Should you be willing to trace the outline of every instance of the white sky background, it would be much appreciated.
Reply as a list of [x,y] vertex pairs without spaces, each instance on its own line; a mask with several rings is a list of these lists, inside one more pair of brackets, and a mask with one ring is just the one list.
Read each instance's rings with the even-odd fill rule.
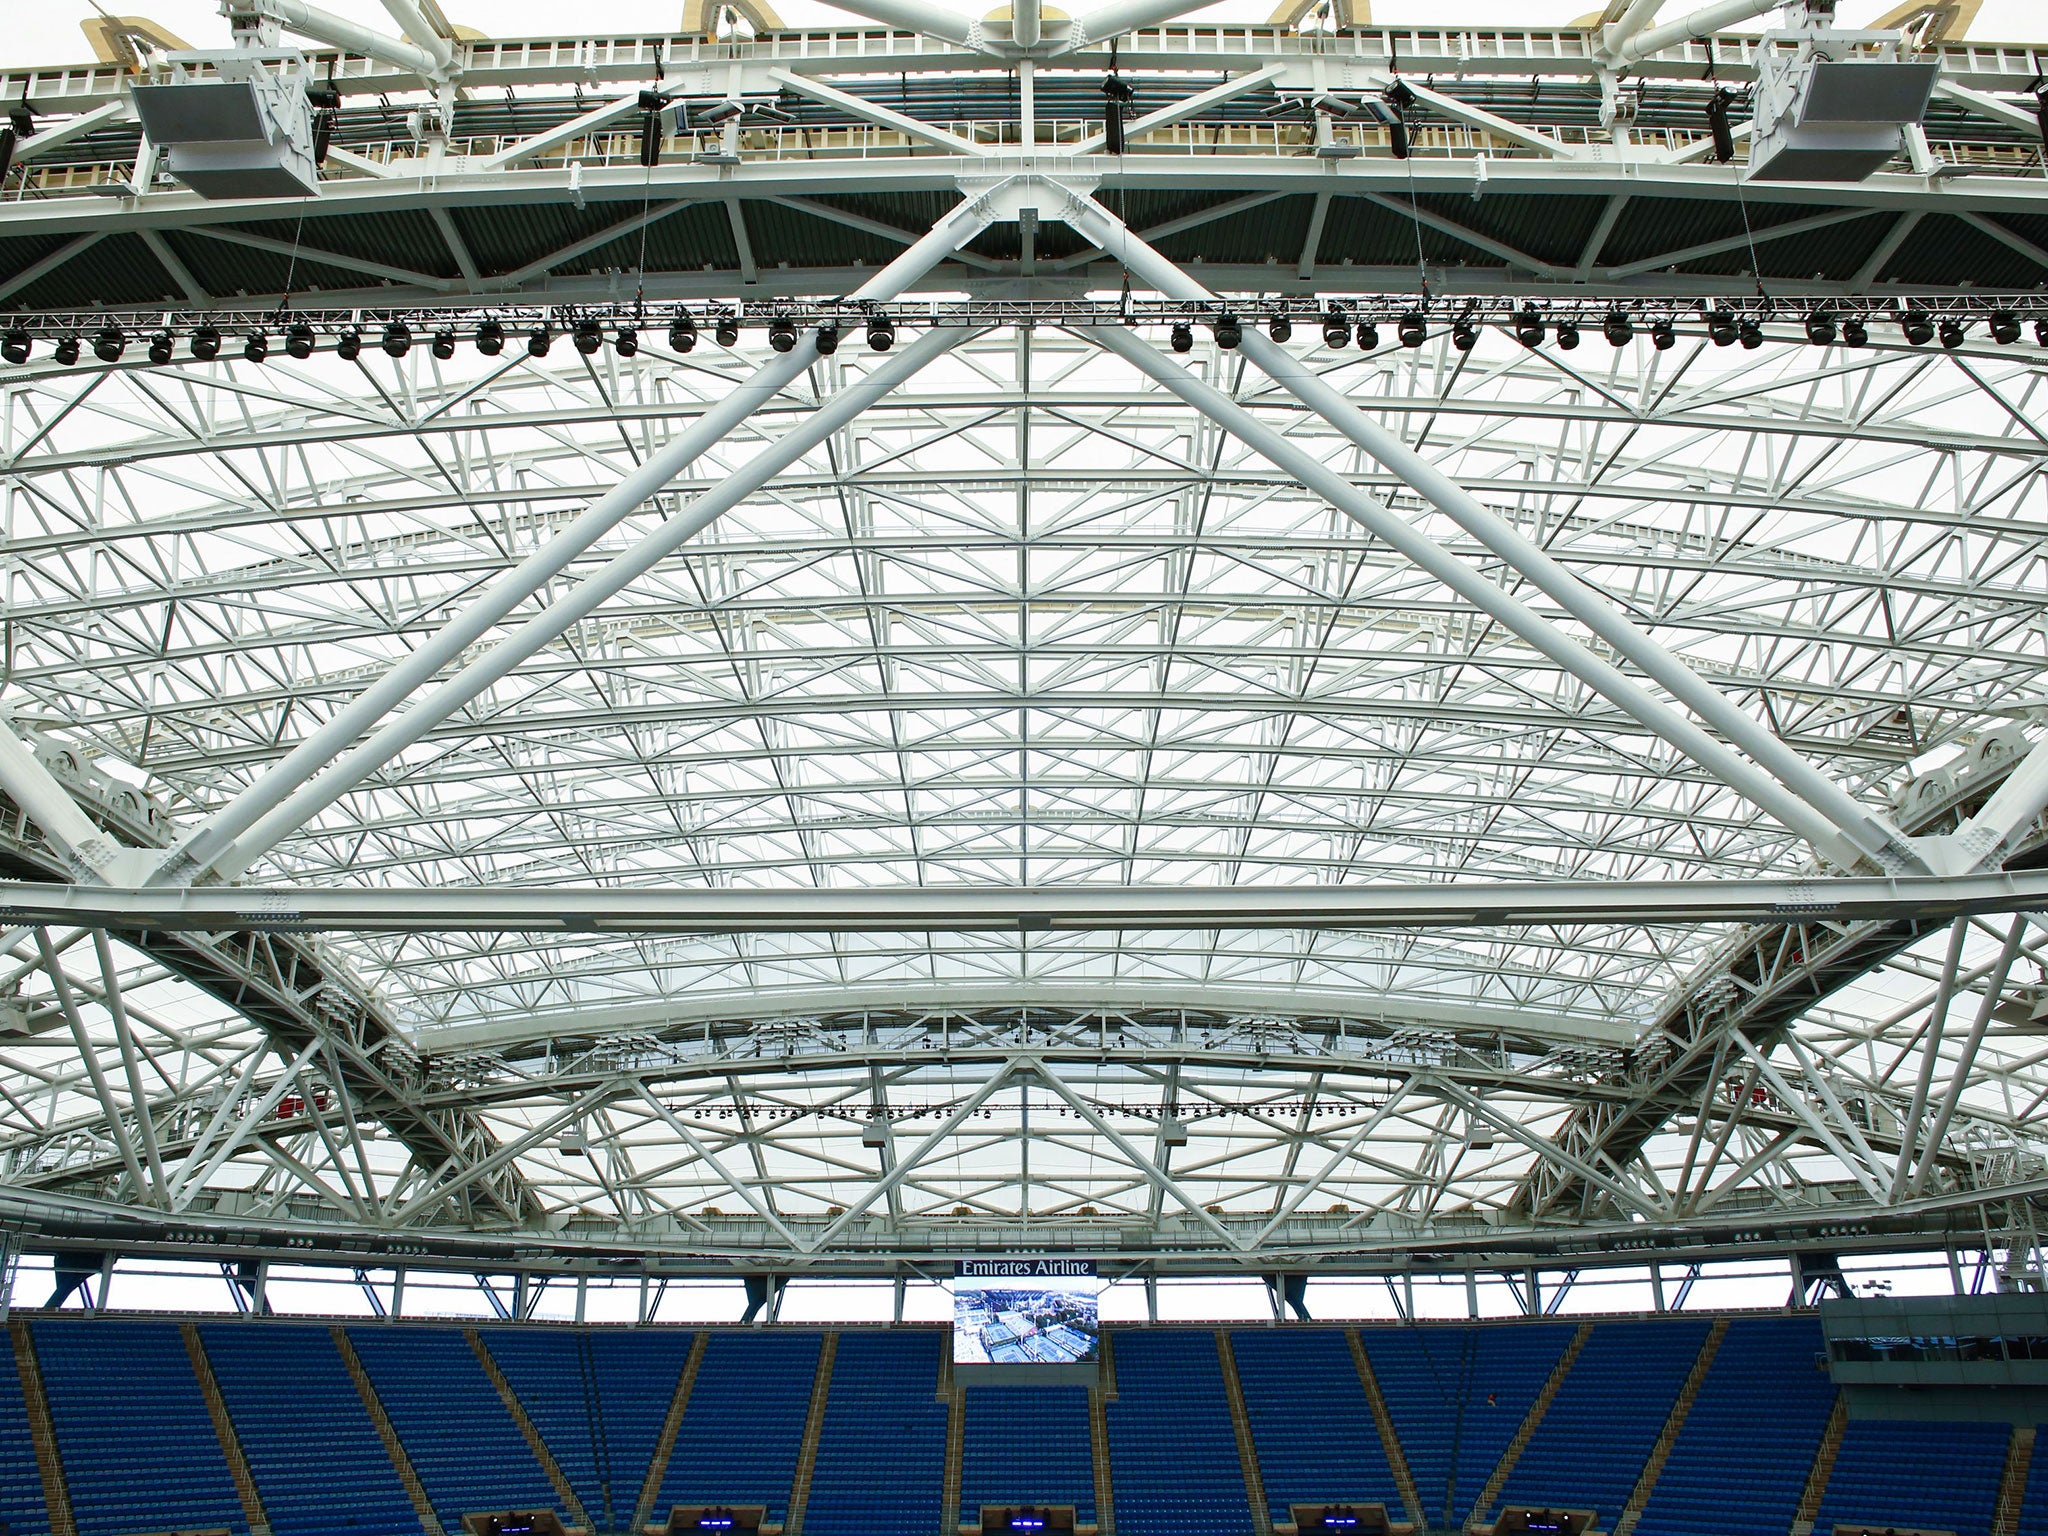
[[[579,6],[569,13],[552,0],[444,0],[443,9],[453,21],[502,38],[556,35],[561,32],[600,33],[674,30],[680,22],[681,0],[610,0]],[[1406,0],[1373,0],[1373,19],[1381,24],[1537,27],[1564,24],[1599,7],[1598,0]],[[93,57],[79,26],[96,9],[86,0],[16,0],[5,6],[6,32],[0,40],[0,62],[8,66],[79,63]],[[107,0],[106,12],[147,16],[195,47],[226,47],[230,36],[213,0]],[[1969,37],[1989,41],[2037,41],[2048,35],[2048,8],[2038,0],[1985,0]],[[1273,8],[1267,0],[1226,0],[1194,14],[1206,20],[1263,21]],[[843,14],[816,0],[774,0],[779,14],[792,25],[837,22]],[[377,0],[326,0],[322,7],[366,24],[393,27]],[[1891,7],[1895,0],[1841,0],[1837,19],[1845,25],[1864,25]],[[990,7],[953,0],[937,2],[968,15]],[[1665,11],[1675,17],[1690,8],[1689,0],[1666,0]],[[1068,10],[1087,8],[1070,0]]]

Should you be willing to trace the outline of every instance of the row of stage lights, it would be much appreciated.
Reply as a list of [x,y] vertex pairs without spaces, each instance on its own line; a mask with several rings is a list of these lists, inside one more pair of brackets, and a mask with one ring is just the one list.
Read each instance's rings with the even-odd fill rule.
[[[1921,347],[1937,338],[1950,351],[1962,346],[1974,317],[1908,308],[1889,318],[1906,342]],[[1816,309],[1802,316],[1803,334],[1812,346],[1867,347],[1874,317]],[[387,321],[375,339],[378,349],[392,358],[404,358],[419,339],[437,359],[452,360],[459,346],[458,328],[447,324],[417,333],[405,320]],[[561,331],[543,320],[520,333],[526,355],[545,358],[559,334],[566,334],[577,353],[590,357],[606,346],[606,328],[595,319],[582,317]],[[1572,317],[1551,321],[1529,306],[1512,315],[1510,327],[1518,341],[1532,350],[1550,340],[1567,352],[1581,344],[1581,323]],[[1378,323],[1333,306],[1320,315],[1321,341],[1330,349],[1376,350],[1382,342]],[[1760,347],[1766,337],[1758,315],[1717,308],[1705,317],[1706,335],[1715,346]],[[120,363],[133,338],[121,326],[110,322],[89,338],[93,355],[104,364]],[[320,333],[303,321],[284,325],[277,341],[286,357],[308,360],[318,348]],[[190,358],[211,362],[221,356],[229,338],[216,326],[202,323],[185,338]],[[472,342],[482,356],[500,356],[515,336],[503,322],[487,318],[473,327]],[[1617,308],[1600,320],[1599,331],[1616,349],[1631,343],[1639,332],[1639,319]],[[18,366],[31,360],[35,337],[23,326],[0,333],[0,360]],[[1992,341],[2010,346],[2021,339],[2023,321],[2011,310],[1996,310],[1982,317]],[[1430,320],[1421,310],[1411,310],[1393,323],[1400,345],[1417,349],[1429,338]],[[669,349],[686,354],[697,346],[700,326],[689,313],[679,313],[666,328]],[[863,319],[866,344],[875,352],[889,351],[897,337],[892,318],[876,312]],[[791,352],[799,340],[799,322],[790,315],[776,315],[767,323],[767,341],[776,352]],[[148,362],[161,366],[175,361],[178,337],[166,326],[144,337]],[[1241,345],[1245,321],[1226,311],[1206,321],[1222,349]],[[345,362],[357,359],[370,341],[363,329],[352,325],[335,333],[334,354]],[[1468,313],[1452,319],[1448,334],[1455,349],[1469,352],[1477,343],[1482,322]],[[269,330],[258,326],[243,337],[239,355],[250,362],[266,361],[274,345]],[[641,348],[639,328],[624,323],[614,326],[608,340],[619,357],[634,358]],[[1674,319],[1661,316],[1640,327],[1658,351],[1673,347],[1678,333]],[[86,340],[80,333],[65,333],[52,344],[54,360],[65,367],[79,362]],[[1180,318],[1169,327],[1169,345],[1176,354],[1193,350],[1196,321]],[[732,348],[741,338],[739,318],[722,314],[710,322],[716,344]],[[843,329],[827,320],[813,332],[822,355],[837,352]],[[1294,321],[1283,311],[1269,316],[1265,329],[1276,344],[1290,340]],[[2048,347],[2048,316],[2033,320],[2034,339]]]

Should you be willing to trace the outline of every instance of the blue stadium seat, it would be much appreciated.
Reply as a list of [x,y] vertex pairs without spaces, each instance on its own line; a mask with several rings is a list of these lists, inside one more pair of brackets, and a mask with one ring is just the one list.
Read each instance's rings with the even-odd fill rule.
[[1816,1520],[1815,1532],[1826,1533],[1837,1523],[1933,1527],[1957,1532],[1957,1536],[1988,1536],[2011,1429],[2007,1424],[1871,1420],[1849,1421]]
[[1086,1387],[1074,1385],[991,1385],[966,1388],[964,1425],[961,1512],[963,1521],[972,1522],[981,1506],[1032,1503],[1073,1505],[1082,1523],[1096,1519]]
[[674,1505],[710,1502],[766,1505],[771,1521],[784,1519],[815,1378],[821,1342],[820,1333],[747,1330],[711,1333],[653,1512],[658,1520]]
[[1270,1328],[1233,1331],[1233,1348],[1267,1497],[1276,1521],[1288,1519],[1291,1503],[1330,1500],[1383,1503],[1394,1520],[1407,1517],[1346,1338],[1342,1330]]
[[429,1500],[446,1529],[459,1531],[464,1514],[508,1509],[563,1508],[553,1486],[458,1327],[375,1325],[351,1328],[348,1334]]
[[46,1536],[50,1526],[44,1501],[39,1469],[31,1437],[14,1354],[9,1340],[0,1335],[0,1519],[11,1536]]
[[[1636,1536],[1692,1536],[1709,1525],[1729,1536],[1784,1536],[1795,1514],[1836,1395],[1832,1379],[1814,1363],[1824,1344],[1818,1323],[1806,1318],[1757,1318],[1732,1322],[1667,1460],[1636,1530]],[[1758,1434],[1759,1411],[1768,1412],[1769,1434]]]
[[841,1333],[828,1393],[804,1527],[809,1536],[928,1536],[939,1529],[946,1448],[947,1406],[935,1396],[943,1336],[937,1329],[905,1330],[851,1330]]
[[694,1335],[666,1328],[517,1326],[484,1328],[481,1337],[594,1522],[620,1528],[630,1523]]
[[413,1507],[326,1326],[243,1321],[201,1325],[202,1340],[275,1536],[326,1536],[341,1530],[361,1536],[416,1536],[420,1528]]
[[1113,1348],[1119,1398],[1106,1405],[1115,1512],[1123,1536],[1169,1536],[1182,1532],[1211,1536],[1243,1536],[1252,1521],[1213,1330],[1115,1330]]
[[120,1533],[206,1527],[246,1530],[244,1513],[187,1350],[175,1323],[98,1318],[37,1321],[32,1331],[79,1536],[116,1536]]

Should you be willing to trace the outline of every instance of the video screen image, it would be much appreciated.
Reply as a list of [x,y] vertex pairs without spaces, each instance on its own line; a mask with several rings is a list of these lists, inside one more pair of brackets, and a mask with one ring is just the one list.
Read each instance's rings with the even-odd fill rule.
[[1091,1277],[987,1280],[962,1278],[954,1280],[955,1363],[1038,1364],[1062,1365],[1096,1360],[1098,1344],[1097,1281]]

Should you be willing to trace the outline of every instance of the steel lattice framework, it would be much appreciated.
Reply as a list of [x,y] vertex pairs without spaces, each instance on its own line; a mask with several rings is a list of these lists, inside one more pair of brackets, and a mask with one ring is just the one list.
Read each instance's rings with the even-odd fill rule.
[[[1031,42],[888,0],[833,84],[802,36],[725,44],[734,101],[766,82],[924,150],[797,163],[754,147],[710,175],[877,225],[844,199],[950,189],[878,262],[826,250],[800,273],[626,274],[668,296],[741,304],[754,290],[886,307],[917,291],[968,295],[887,349],[739,339],[455,355],[335,356],[25,365],[0,373],[4,603],[0,1214],[62,1241],[548,1265],[632,1256],[676,1269],[883,1273],[990,1244],[1084,1248],[1168,1272],[1784,1247],[2011,1241],[2048,1185],[2048,926],[2042,923],[2048,643],[2048,361],[1974,330],[1953,347],[1808,345],[1798,322],[1756,305],[1762,344],[1724,349],[1684,316],[1673,345],[1523,346],[1495,308],[1461,346],[1440,295],[1628,284],[1599,254],[1631,191],[1575,263],[1376,287],[1311,243],[1295,271],[1175,259],[1120,214],[1178,148],[1108,163],[1088,136],[997,154],[936,110],[876,105],[858,83],[890,49],[965,91],[1103,67],[1096,44],[1171,7]],[[430,286],[394,254],[383,293],[325,298],[327,308],[548,303],[546,272],[490,281],[448,215],[520,178],[612,199],[703,168],[520,170],[626,117],[624,104],[559,110],[554,62],[524,78],[542,119],[488,169],[340,154],[335,197],[397,199],[437,220],[466,276]],[[0,202],[3,299],[84,262],[117,200],[198,312],[253,311],[171,238],[224,212],[154,180],[148,145],[114,144],[122,96],[76,71],[74,148],[131,156],[129,197]],[[1518,124],[1445,88],[1430,99],[1481,139],[1423,169],[1466,179],[1489,142],[1538,198],[1628,172],[1711,209],[1740,194],[1737,170],[1628,131]],[[1215,337],[1222,307],[1342,290],[1427,310],[1421,345]],[[1907,165],[1853,191],[1893,256],[1938,196],[2017,242],[2043,191],[2038,153],[1991,190]],[[342,86],[386,90],[391,68],[451,113],[510,46],[455,43],[427,38],[332,37]],[[1131,125],[1163,134],[1261,91],[1333,110],[1295,75],[1359,40],[1278,32],[1232,45],[1233,80]],[[1594,104],[1632,71],[1686,80],[1713,46],[1607,28],[1523,50]],[[1986,157],[2006,141],[2025,48],[1954,71]],[[1086,298],[1106,263],[1204,323],[1186,349]],[[1306,149],[1251,142],[1211,182],[1316,169]],[[1176,81],[1215,61],[1169,33],[1141,34],[1132,55]],[[1875,294],[1877,250],[1799,295]],[[252,0],[246,18],[326,36],[317,12]],[[1711,298],[1741,285],[1680,270],[1646,291]],[[619,305],[618,273],[571,280],[565,303]],[[997,306],[1038,295],[1072,306],[1022,322]],[[78,326],[57,290],[25,322]],[[605,54],[620,81],[652,55]]]

